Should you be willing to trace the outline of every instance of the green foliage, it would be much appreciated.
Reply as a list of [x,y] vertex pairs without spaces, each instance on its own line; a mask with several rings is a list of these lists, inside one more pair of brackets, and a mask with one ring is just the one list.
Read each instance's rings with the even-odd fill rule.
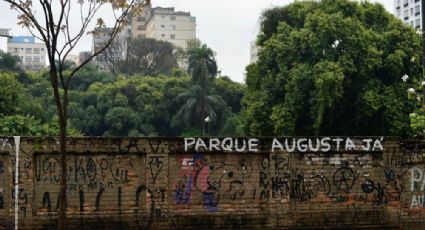
[[410,113],[410,123],[413,133],[415,133],[417,135],[424,136],[425,134],[425,115],[423,114],[412,113],[411,115]]
[[14,56],[8,53],[6,53],[1,50],[0,51],[0,70],[5,71],[9,71],[20,72],[22,71],[20,67],[19,66],[20,59],[18,56]]
[[74,90],[85,91],[94,83],[97,82],[106,83],[110,83],[115,81],[116,77],[109,73],[101,70],[99,66],[91,64],[85,66],[74,75],[73,79],[70,83],[70,89]]
[[132,110],[128,108],[120,107],[114,107],[109,109],[105,116],[105,124],[111,127],[111,129],[105,132],[104,136],[128,136],[130,132],[134,135],[138,135],[138,131],[132,130],[139,122],[139,119],[136,113]]
[[215,95],[219,95],[224,101],[231,109],[231,112],[236,114],[240,112],[241,108],[241,100],[245,93],[246,89],[245,85],[238,83],[234,82],[229,78],[225,76],[223,76],[215,79],[212,83],[212,88],[211,93]]
[[202,88],[207,89],[208,85],[209,79],[215,77],[217,73],[217,64],[215,60],[215,56],[214,51],[210,48],[203,44],[202,46],[193,48],[188,51],[188,71],[191,77],[193,82],[201,86]]
[[22,86],[18,81],[17,78],[16,74],[15,74],[8,72],[0,72],[0,84],[1,88],[0,93],[0,116],[13,115],[16,110],[16,106],[18,105],[19,101],[19,97]]
[[[223,135],[241,135],[241,120],[235,115],[240,111],[241,107],[239,102],[245,92],[244,85],[231,81],[228,77],[220,77],[212,81],[216,73],[205,72],[203,76],[198,78],[200,84],[193,84],[193,79],[189,77],[186,71],[176,68],[171,69],[174,76],[147,76],[143,74],[129,77],[115,76],[102,70],[97,65],[88,65],[77,72],[70,84],[68,110],[68,134],[72,136],[78,135],[95,136],[173,136],[202,135],[202,127],[199,123],[208,115],[214,120],[211,124],[211,133]],[[59,129],[56,106],[52,93],[48,72],[44,70],[39,72],[23,73],[3,71],[0,75],[0,82],[2,86],[0,93],[0,135],[58,136]],[[207,62],[197,62],[193,59],[193,69],[217,70],[215,62],[212,50],[205,46],[196,46],[198,57],[205,57]],[[183,110],[182,106],[195,99],[197,105]],[[183,111],[188,111],[189,120],[184,121]],[[64,75],[68,74],[70,66],[66,65]],[[200,115],[201,109],[205,115]],[[210,129],[206,126],[207,134]],[[201,84],[207,87],[202,89]],[[195,66],[196,63],[203,66]]]
[[[187,128],[196,127],[202,128],[203,132],[208,128],[208,132],[211,136],[219,126],[229,112],[228,106],[224,100],[220,96],[212,94],[212,90],[210,88],[217,73],[217,64],[215,60],[215,55],[212,49],[204,45],[191,48],[188,52],[188,71],[191,76],[191,86],[188,87],[186,92],[179,94],[175,101],[180,107],[177,113],[172,119],[172,125],[175,127],[183,127]],[[204,121],[208,118],[209,122]],[[215,89],[220,90],[217,86]]]
[[345,0],[323,0],[295,2],[285,7],[275,8],[265,11],[261,18],[261,31],[257,41],[260,48],[258,62],[247,67],[246,81],[248,91],[243,100],[243,109],[242,113],[245,133],[252,135],[398,135],[404,136],[410,134],[409,115],[414,107],[414,102],[408,101],[406,91],[408,87],[402,84],[401,77],[406,73],[414,80],[420,76],[420,54],[421,48],[420,37],[411,29],[385,10],[382,5],[365,2],[357,2]]
[[[58,123],[56,118],[56,123],[47,124],[43,124],[38,120],[30,116],[14,115],[12,116],[7,116],[0,119],[0,136],[17,136],[15,135],[24,136],[59,136],[59,128]],[[74,129],[68,129],[68,136],[80,136],[81,134]]]
[[223,125],[218,134],[219,136],[226,137],[224,136],[231,137],[240,137],[244,136],[243,128],[242,124],[243,125],[242,121],[240,117],[236,115],[230,115],[232,116],[227,116],[227,117]]

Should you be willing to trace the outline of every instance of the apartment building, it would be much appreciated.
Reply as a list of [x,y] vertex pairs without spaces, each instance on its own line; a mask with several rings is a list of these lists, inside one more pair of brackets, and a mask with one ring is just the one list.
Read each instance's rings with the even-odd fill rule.
[[92,50],[92,54],[96,53],[97,52],[105,46],[109,40],[113,31],[113,28],[108,28],[104,27],[106,28],[97,28],[93,31]]
[[175,11],[174,7],[165,8],[159,7],[152,8],[151,6],[145,6],[141,15],[132,18],[131,25],[131,33],[132,37],[141,37],[152,38],[169,42],[178,47],[185,49],[187,49],[187,42],[196,39],[196,17],[191,16],[190,12]]
[[36,43],[34,36],[15,36],[8,38],[7,45],[7,52],[20,58],[20,63],[22,68],[29,71],[37,71],[41,69],[46,67],[46,49],[44,43]]
[[421,1],[422,0],[394,0],[395,14],[398,18],[402,20],[406,25],[409,25],[416,29],[421,29],[422,27],[421,23],[422,23]]
[[256,41],[252,41],[250,44],[250,63],[254,63],[258,61],[258,46],[256,45]]

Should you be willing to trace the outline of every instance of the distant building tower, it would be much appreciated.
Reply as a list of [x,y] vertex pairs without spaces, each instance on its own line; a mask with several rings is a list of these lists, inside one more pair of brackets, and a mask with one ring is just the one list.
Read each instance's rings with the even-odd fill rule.
[[92,54],[90,51],[82,51],[84,52],[80,52],[79,55],[79,64],[81,64],[90,58]]
[[196,17],[191,16],[190,12],[175,11],[174,7],[167,8],[157,7],[153,8],[149,5],[144,8],[141,15],[131,18],[131,31],[132,37],[143,37],[152,38],[169,42],[175,46],[180,48],[187,49],[187,45],[188,41],[196,40]]
[[76,66],[78,66],[80,62],[79,59],[79,55],[71,55],[71,54],[67,56],[66,60],[71,62]]
[[417,29],[417,30],[422,28],[421,22],[422,20],[421,4],[421,0],[394,0],[395,11],[395,15],[400,19],[407,25],[409,25],[413,28]]
[[101,49],[104,48],[107,43],[110,39],[111,35],[113,31],[113,28],[96,28],[93,32],[92,55],[93,54],[97,52]]
[[18,56],[20,59],[21,67],[26,70],[31,71],[37,71],[43,68],[46,68],[46,49],[44,43],[36,43],[34,36],[15,36],[8,39],[7,46],[8,53]]
[[257,46],[255,41],[252,41],[250,44],[250,63],[254,63],[258,61],[258,46]]
[[9,34],[10,29],[6,29],[0,28],[0,37],[11,37]]

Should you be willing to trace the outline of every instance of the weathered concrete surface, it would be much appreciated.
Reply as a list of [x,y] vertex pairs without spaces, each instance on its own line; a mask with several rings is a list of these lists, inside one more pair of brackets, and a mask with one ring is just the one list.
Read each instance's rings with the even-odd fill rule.
[[[304,139],[298,138],[270,138],[250,139],[203,139],[161,138],[75,138],[68,141],[68,193],[67,209],[70,228],[87,229],[217,229],[229,228],[260,229],[296,229],[338,227],[342,229],[363,228],[425,229],[425,142],[375,137],[342,138],[330,137]],[[15,204],[15,143],[13,137],[0,138],[0,228],[14,229],[15,205],[19,207],[19,228],[24,229],[44,229],[55,228],[59,183],[58,141],[54,139],[21,138],[19,149],[19,180],[18,203]]]

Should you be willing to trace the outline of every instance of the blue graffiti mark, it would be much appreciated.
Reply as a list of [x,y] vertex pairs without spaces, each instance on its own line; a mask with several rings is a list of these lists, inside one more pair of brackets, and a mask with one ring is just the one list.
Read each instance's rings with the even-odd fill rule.
[[189,181],[185,186],[185,184],[181,182],[177,185],[175,193],[175,196],[176,204],[190,204],[191,200],[191,196],[192,188],[191,190],[192,180],[192,176],[190,176]]
[[191,203],[191,201],[192,191],[195,185],[195,182],[197,174],[197,164],[202,161],[204,160],[204,158],[203,154],[197,153],[193,155],[193,160],[194,164],[188,180],[186,184],[185,185],[182,181],[176,186],[175,191],[175,198],[176,204],[185,204],[187,205]]
[[219,209],[217,207],[218,205],[218,199],[216,199],[215,194],[215,192],[203,192],[203,201],[204,205],[209,212],[215,212]]

